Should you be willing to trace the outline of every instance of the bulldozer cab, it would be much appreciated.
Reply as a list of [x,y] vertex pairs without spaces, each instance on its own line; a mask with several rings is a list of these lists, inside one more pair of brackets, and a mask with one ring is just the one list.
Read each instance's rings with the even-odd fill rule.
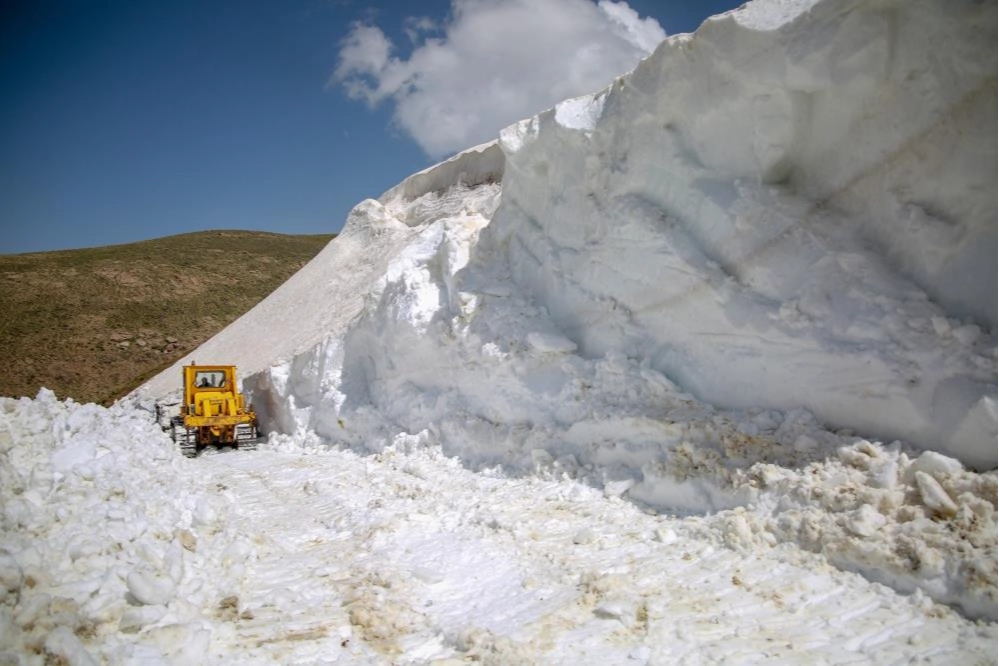
[[[192,365],[184,366],[184,398],[182,413],[186,416],[199,419],[204,419],[225,416],[235,416],[244,412],[243,396],[236,390],[236,367],[229,365]],[[201,420],[196,425],[217,425]]]
[[198,366],[190,365],[184,367],[185,403],[190,404],[190,397],[205,390],[214,390],[223,389],[229,391],[234,391],[235,375],[235,366]]

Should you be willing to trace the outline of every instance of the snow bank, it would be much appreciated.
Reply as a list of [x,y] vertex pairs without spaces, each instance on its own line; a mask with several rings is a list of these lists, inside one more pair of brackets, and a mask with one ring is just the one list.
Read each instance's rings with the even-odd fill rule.
[[[252,373],[245,385],[268,430],[378,452],[406,437],[459,457],[470,468],[567,475],[659,511],[722,512],[731,523],[724,543],[731,548],[764,549],[792,542],[901,591],[921,591],[974,617],[996,618],[996,303],[995,3],[903,2],[774,2],[760,1],[707,22],[696,34],[670,38],[632,73],[592,96],[572,100],[506,129],[498,140],[415,175],[379,199],[362,202],[352,213],[343,235],[259,307],[197,351],[197,358],[232,359]],[[174,386],[173,368],[139,391],[155,397]]]
[[203,608],[214,608],[240,584],[245,558],[253,551],[225,520],[231,501],[223,493],[207,494],[200,489],[196,464],[178,455],[172,442],[154,425],[150,414],[120,405],[112,409],[59,401],[45,389],[35,400],[0,398],[0,658],[0,663],[55,663],[78,664],[115,663],[200,663],[217,623],[203,614]]
[[476,252],[503,255],[518,291],[529,293],[587,359],[618,350],[648,362],[702,400],[726,407],[808,408],[827,423],[947,452],[982,470],[996,467],[996,341],[996,100],[996,5],[938,2],[855,3],[847,13],[838,2],[807,3],[803,12],[773,25],[759,19],[777,4],[762,2],[708,21],[697,33],[668,40],[630,75],[590,98],[574,100],[506,129],[500,137],[507,160],[502,203]]

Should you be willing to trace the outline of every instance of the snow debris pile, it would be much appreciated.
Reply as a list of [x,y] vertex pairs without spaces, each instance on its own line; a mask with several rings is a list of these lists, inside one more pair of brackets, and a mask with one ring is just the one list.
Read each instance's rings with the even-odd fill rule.
[[836,457],[793,469],[769,462],[751,466],[740,481],[760,490],[759,508],[765,510],[743,529],[741,525],[733,544],[736,548],[753,547],[762,539],[795,543],[804,548],[824,554],[834,565],[857,572],[905,593],[919,589],[938,601],[955,605],[969,616],[995,620],[997,599],[996,475],[969,473],[956,460],[928,451],[911,460],[896,444],[888,448],[861,439],[837,449]]
[[0,398],[0,662],[18,664],[18,656],[50,663],[82,664],[135,662],[168,657],[175,663],[198,663],[208,646],[212,622],[201,617],[201,608],[214,606],[239,584],[250,545],[224,519],[231,501],[226,495],[200,492],[195,466],[178,456],[173,444],[152,422],[148,414],[126,407],[105,408],[59,401],[45,389],[33,400]]

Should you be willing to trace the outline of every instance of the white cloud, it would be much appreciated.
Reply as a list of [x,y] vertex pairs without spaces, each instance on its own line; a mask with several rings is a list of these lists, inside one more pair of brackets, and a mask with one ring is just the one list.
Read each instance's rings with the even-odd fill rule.
[[387,100],[395,105],[394,120],[430,156],[437,158],[492,138],[506,125],[534,114],[567,98],[604,88],[616,76],[630,70],[666,36],[654,18],[641,19],[625,2],[578,0],[453,0],[451,19],[439,29],[425,19],[407,19],[407,35],[417,43],[407,60],[392,55],[393,45],[378,26],[357,24],[343,41],[331,82],[341,85],[349,96],[373,105]]
[[619,24],[629,37],[629,41],[635,44],[644,51],[648,53],[654,50],[665,38],[665,33],[657,21],[653,18],[641,19],[637,12],[628,6],[626,2],[616,2],[609,0],[600,0],[598,4],[600,9],[606,13],[611,20]]
[[363,98],[374,104],[381,97],[377,91],[371,91],[364,81],[365,77],[379,77],[389,64],[389,56],[392,46],[381,30],[376,27],[358,24],[354,26],[350,34],[342,41],[338,66],[333,75],[335,79],[343,81],[348,95],[353,98]]
[[424,17],[407,17],[404,22],[405,24],[404,31],[412,44],[417,44],[423,34],[431,33],[437,30],[438,26],[431,18],[423,16]]

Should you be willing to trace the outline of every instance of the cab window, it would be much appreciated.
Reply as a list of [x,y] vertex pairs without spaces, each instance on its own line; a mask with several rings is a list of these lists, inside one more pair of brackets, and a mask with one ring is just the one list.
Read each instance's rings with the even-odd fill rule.
[[225,382],[225,376],[223,372],[215,371],[199,371],[195,373],[195,387],[200,388],[220,388],[224,386]]

